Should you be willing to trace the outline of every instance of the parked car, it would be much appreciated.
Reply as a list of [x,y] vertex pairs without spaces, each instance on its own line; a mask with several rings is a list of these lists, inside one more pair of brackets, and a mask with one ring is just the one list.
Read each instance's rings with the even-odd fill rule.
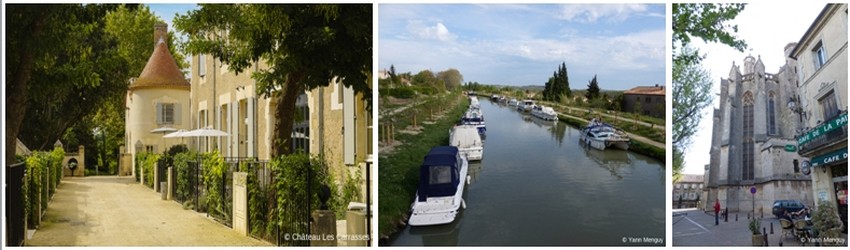
[[805,205],[801,202],[797,200],[775,200],[773,206],[772,213],[777,217],[779,217],[787,211],[790,212],[797,212],[805,208]]

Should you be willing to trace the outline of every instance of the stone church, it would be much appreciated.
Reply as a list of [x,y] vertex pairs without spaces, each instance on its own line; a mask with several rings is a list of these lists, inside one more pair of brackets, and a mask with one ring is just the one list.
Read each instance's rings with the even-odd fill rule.
[[799,200],[808,206],[814,206],[811,188],[811,178],[801,172],[800,164],[804,159],[793,150],[786,149],[786,145],[796,145],[795,135],[800,128],[801,120],[798,114],[784,106],[789,99],[798,99],[797,88],[796,60],[789,56],[797,43],[790,43],[785,48],[786,62],[776,74],[765,73],[765,67],[760,57],[746,56],[742,66],[733,62],[728,79],[721,79],[719,106],[713,113],[712,142],[710,152],[710,164],[707,174],[707,200],[704,204],[706,209],[712,210],[716,199],[730,212],[749,213],[754,211],[757,216],[772,216],[772,205],[774,201],[788,199]]

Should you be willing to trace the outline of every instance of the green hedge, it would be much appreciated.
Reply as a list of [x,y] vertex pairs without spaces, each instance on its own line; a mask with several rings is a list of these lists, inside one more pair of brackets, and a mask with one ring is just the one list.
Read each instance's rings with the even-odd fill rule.
[[[144,176],[145,180],[144,184],[150,188],[154,188],[154,169],[160,156],[159,154],[146,152],[142,152],[137,155],[137,168],[140,168]],[[137,180],[139,179],[137,174]]]
[[[176,197],[181,200],[188,201],[187,197],[193,194],[193,188],[189,180],[191,172],[189,161],[198,161],[198,154],[195,152],[188,151],[174,155],[173,160],[173,164],[176,174],[176,181],[177,183],[175,193]],[[193,208],[194,203],[186,202],[183,204],[185,208]]]
[[227,166],[223,158],[217,150],[214,151],[209,153],[203,154],[203,160],[201,166],[203,169],[203,179],[206,190],[206,204],[208,214],[214,217],[230,222],[231,220],[232,202],[225,201],[226,197],[223,196],[222,191],[226,186],[231,184],[232,179],[224,175],[227,174]]
[[62,178],[63,170],[62,164],[64,159],[64,150],[61,148],[56,148],[51,152],[36,151],[25,159],[27,179],[23,189],[24,197],[23,197],[25,213],[27,217],[29,227],[33,229],[38,227],[40,223],[40,215],[47,210],[49,200],[53,197]]
[[409,87],[398,87],[396,88],[380,88],[379,91],[381,96],[391,96],[396,98],[405,99],[409,99],[413,97],[416,93],[416,92],[413,88]]

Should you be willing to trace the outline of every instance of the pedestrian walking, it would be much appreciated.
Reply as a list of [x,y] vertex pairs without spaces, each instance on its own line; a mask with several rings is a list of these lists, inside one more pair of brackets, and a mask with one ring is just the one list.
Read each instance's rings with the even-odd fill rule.
[[719,225],[719,214],[721,205],[720,204],[719,199],[716,199],[716,202],[714,206],[715,216],[715,225]]

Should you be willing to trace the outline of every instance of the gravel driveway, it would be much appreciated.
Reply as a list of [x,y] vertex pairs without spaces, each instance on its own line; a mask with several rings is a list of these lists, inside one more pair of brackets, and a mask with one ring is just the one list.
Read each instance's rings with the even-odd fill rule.
[[161,200],[160,194],[134,181],[133,177],[99,176],[101,177],[64,178],[47,210],[41,226],[26,243],[31,246],[271,246],[269,243],[240,235],[235,231],[208,218],[203,214],[184,209],[174,201]]

